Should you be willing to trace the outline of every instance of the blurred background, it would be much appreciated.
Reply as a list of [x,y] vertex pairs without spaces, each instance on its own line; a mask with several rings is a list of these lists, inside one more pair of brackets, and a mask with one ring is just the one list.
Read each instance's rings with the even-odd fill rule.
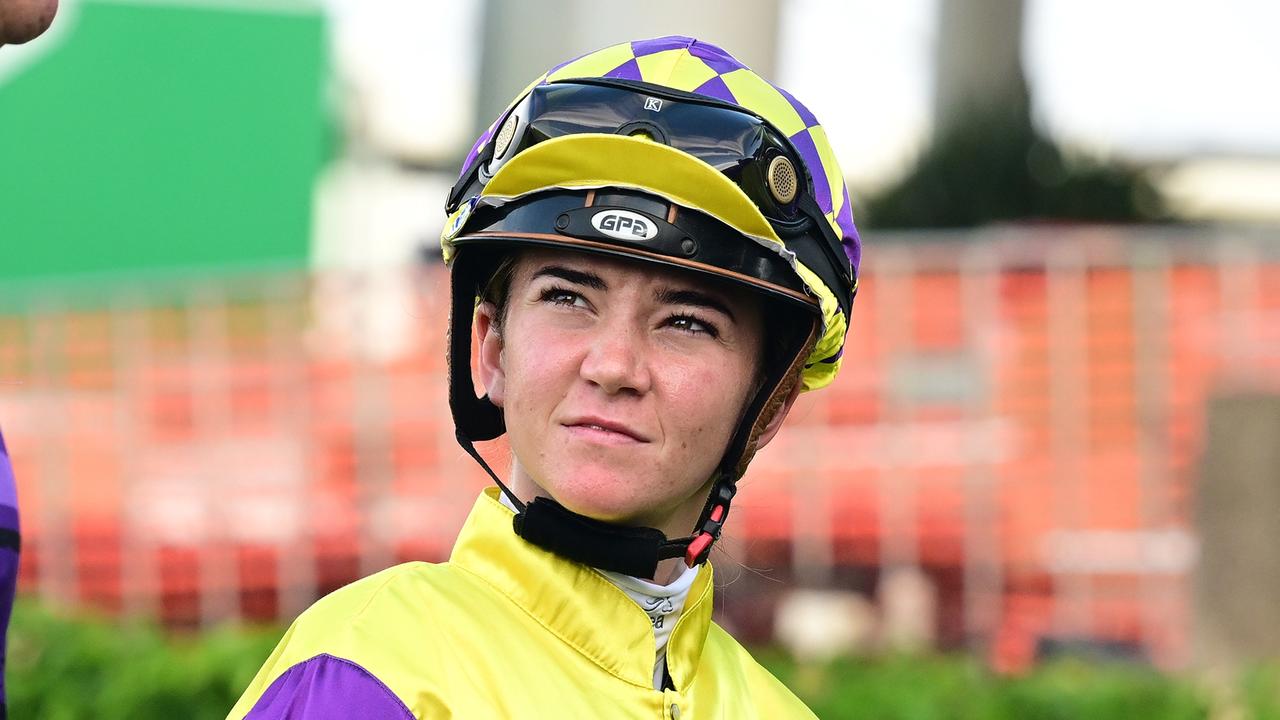
[[[1218,2],[1018,0],[463,1],[444,4],[367,0],[64,0],[51,31],[26,45],[0,47],[0,419],[17,477],[23,544],[9,672],[13,717],[222,717],[291,618],[322,594],[398,561],[444,560],[485,476],[454,442],[444,380],[447,273],[437,259],[443,200],[471,143],[529,81],[561,61],[622,40],[681,33],[717,43],[798,97],[822,120],[843,167],[867,249],[844,368],[834,387],[805,397],[745,478],[717,561],[720,619],[828,717],[1280,717],[1280,289],[1280,5],[1264,0]],[[92,712],[56,704],[73,681]],[[506,453],[499,441],[482,450],[500,464]]]

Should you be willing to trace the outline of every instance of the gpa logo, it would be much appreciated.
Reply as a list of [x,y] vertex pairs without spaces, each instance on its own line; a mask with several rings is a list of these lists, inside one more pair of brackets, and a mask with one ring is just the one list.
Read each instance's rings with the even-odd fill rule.
[[656,237],[658,231],[655,223],[640,214],[624,210],[605,210],[595,214],[591,220],[592,226],[603,234],[621,240],[649,240]]
[[644,109],[646,110],[658,112],[662,110],[662,101],[660,98],[652,97],[645,97]]

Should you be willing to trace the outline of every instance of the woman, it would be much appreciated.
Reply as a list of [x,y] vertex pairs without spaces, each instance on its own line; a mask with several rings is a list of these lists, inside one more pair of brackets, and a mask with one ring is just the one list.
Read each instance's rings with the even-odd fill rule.
[[[447,563],[400,565],[355,583],[319,601],[296,621],[231,714],[233,718],[431,718],[452,717],[765,718],[812,717],[808,710],[711,620],[713,583],[707,557],[725,522],[738,481],[755,451],[772,439],[799,391],[827,385],[839,368],[860,250],[840,175],[820,127],[804,107],[712,45],[679,36],[617,45],[564,64],[533,84],[476,144],[448,201],[443,247],[451,268],[450,401],[459,440],[499,485],[480,496]],[[472,445],[507,433],[514,458],[506,483],[493,472]],[[485,396],[477,397],[470,370],[473,333]]]

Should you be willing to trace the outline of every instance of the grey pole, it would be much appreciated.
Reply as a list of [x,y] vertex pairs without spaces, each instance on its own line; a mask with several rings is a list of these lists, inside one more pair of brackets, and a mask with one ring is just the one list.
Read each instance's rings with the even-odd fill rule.
[[761,75],[773,79],[776,64],[779,0],[702,0],[693,3],[680,0],[651,0],[641,3],[612,0],[541,0],[535,3],[518,0],[487,0],[483,13],[481,38],[482,46],[477,101],[476,136],[499,116],[520,90],[546,70],[569,59],[619,42],[673,34],[692,36],[721,46]]

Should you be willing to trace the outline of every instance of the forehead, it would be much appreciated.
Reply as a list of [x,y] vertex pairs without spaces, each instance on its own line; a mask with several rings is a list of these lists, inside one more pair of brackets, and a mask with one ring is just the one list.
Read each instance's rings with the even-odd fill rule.
[[761,301],[756,293],[735,283],[712,275],[633,258],[588,252],[542,248],[531,248],[521,251],[515,259],[514,276],[516,281],[527,280],[541,268],[554,265],[594,274],[606,280],[612,278],[629,283],[644,283],[659,288],[668,287],[694,289],[720,297],[736,306],[757,307]]

